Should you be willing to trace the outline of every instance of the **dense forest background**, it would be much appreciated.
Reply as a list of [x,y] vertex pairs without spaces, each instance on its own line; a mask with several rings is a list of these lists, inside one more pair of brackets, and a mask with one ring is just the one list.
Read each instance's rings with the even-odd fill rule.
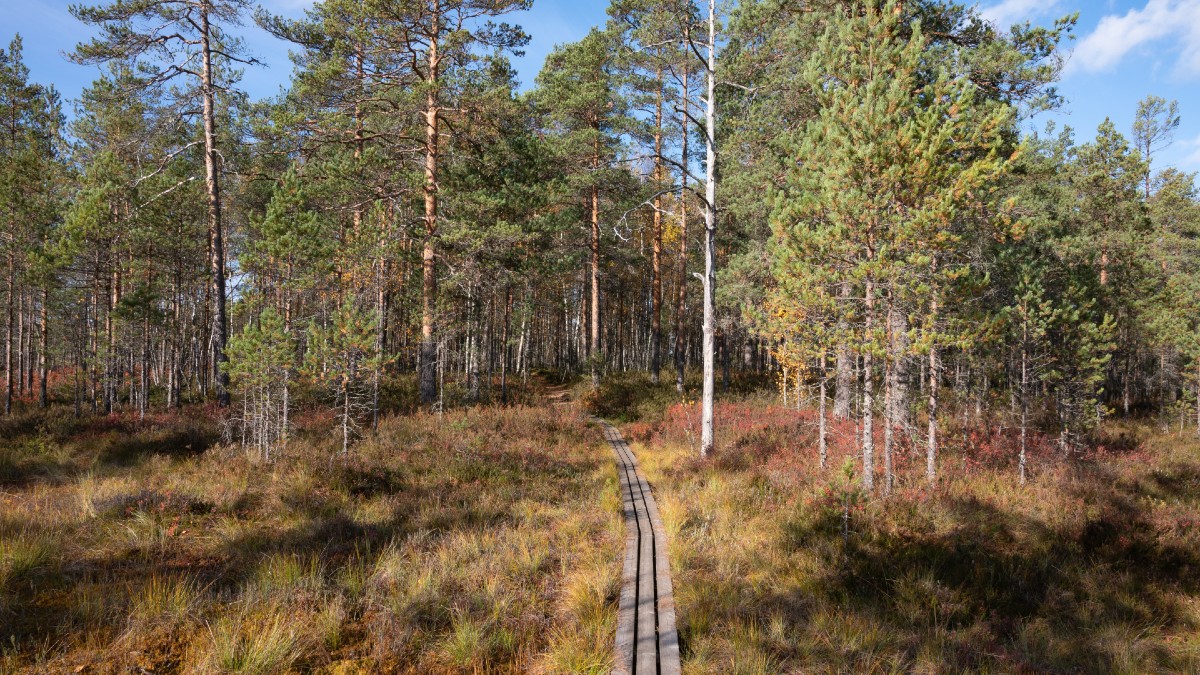
[[[520,94],[507,57],[528,38],[505,20],[524,0],[323,1],[299,21],[273,16],[241,0],[137,0],[71,8],[96,34],[69,58],[108,69],[77,101],[63,102],[51,86],[30,81],[18,37],[0,55],[0,191],[3,195],[4,411],[62,403],[85,415],[210,403],[224,409],[225,434],[269,457],[287,443],[296,407],[320,407],[335,414],[343,451],[386,411],[511,402],[534,373],[604,378],[635,369],[705,404],[699,450],[713,449],[711,395],[743,377],[771,379],[788,405],[820,407],[820,457],[826,457],[826,419],[854,421],[865,489],[892,489],[895,448],[920,448],[931,482],[947,427],[987,421],[1019,439],[1016,479],[1025,480],[1030,448],[1081,451],[1107,416],[1149,416],[1166,425],[1200,424],[1200,206],[1195,177],[1154,161],[1180,122],[1177,104],[1152,96],[1140,102],[1132,129],[1027,131],[1062,102],[1055,89],[1074,16],[1043,27],[990,25],[970,6],[931,0],[844,2],[743,1],[727,13],[677,0],[615,0],[607,25],[553,51],[531,91]],[[292,86],[273,100],[251,101],[237,88],[241,70],[257,66],[229,28],[250,20],[295,45]]]

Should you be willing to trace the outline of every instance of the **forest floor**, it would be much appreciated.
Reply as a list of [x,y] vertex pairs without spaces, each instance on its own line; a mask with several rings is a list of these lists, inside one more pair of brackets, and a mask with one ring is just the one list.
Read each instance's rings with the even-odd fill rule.
[[601,673],[611,668],[624,533],[612,453],[582,408],[619,422],[652,484],[667,531],[685,673],[876,672],[1200,672],[1200,443],[1194,434],[1143,423],[1110,423],[1097,445],[1066,459],[1044,438],[1035,437],[1029,483],[1016,481],[1014,433],[995,420],[947,417],[938,488],[925,487],[920,447],[900,443],[895,493],[867,499],[860,490],[852,423],[832,424],[828,468],[817,466],[815,413],[781,406],[760,381],[738,381],[717,408],[717,453],[706,461],[695,457],[696,405],[682,405],[672,385],[616,375],[594,394],[585,383],[552,386],[538,381],[517,400],[549,403],[391,416],[343,457],[329,416],[303,412],[288,452],[270,462],[220,441],[214,410],[190,407],[181,414],[74,418],[68,409],[23,413],[0,423],[0,672],[484,672]]
[[667,530],[685,673],[880,672],[1200,672],[1200,444],[1193,428],[1180,432],[1146,424],[1109,423],[1098,444],[1067,459],[1046,439],[1038,438],[1026,486],[1017,481],[1015,431],[979,420],[948,421],[940,467],[940,486],[926,488],[922,449],[908,442],[897,452],[897,486],[892,496],[863,497],[852,422],[833,425],[828,469],[817,464],[815,412],[782,407],[777,395],[737,395],[717,404],[717,452],[710,460],[696,458],[696,406],[669,403],[675,395],[669,386],[651,387],[644,378],[628,378],[590,397],[590,405],[626,422],[622,427],[654,489]]
[[601,673],[611,668],[624,529],[611,449],[576,407],[477,408],[388,418],[344,458],[325,418],[305,414],[289,451],[268,464],[234,446],[220,444],[211,409],[137,418],[121,415],[75,420],[66,409],[24,414],[0,424],[0,672],[124,673],[129,672],[510,672]]

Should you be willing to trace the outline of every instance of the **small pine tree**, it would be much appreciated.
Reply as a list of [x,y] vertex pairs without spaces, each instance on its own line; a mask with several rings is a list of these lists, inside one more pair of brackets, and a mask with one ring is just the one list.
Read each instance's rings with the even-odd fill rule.
[[296,359],[296,349],[291,335],[286,331],[283,318],[271,307],[262,312],[257,321],[248,323],[241,333],[230,340],[228,370],[233,390],[242,398],[241,441],[244,446],[257,448],[264,460],[270,461],[273,449],[286,445],[289,429],[290,384]]
[[377,318],[375,312],[362,311],[348,298],[339,308],[328,326],[319,326],[314,320],[308,328],[309,341],[303,371],[307,377],[332,396],[339,411],[339,424],[342,435],[342,452],[347,454],[351,438],[356,435],[360,426],[359,419],[370,410],[372,401],[372,375],[385,365],[376,348]]

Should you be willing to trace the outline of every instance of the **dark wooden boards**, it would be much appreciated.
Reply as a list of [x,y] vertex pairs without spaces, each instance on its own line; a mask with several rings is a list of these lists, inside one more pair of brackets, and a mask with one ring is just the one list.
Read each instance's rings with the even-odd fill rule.
[[636,458],[618,431],[604,420],[596,419],[613,448],[616,457],[627,530],[622,589],[620,598],[616,644],[616,664],[612,673],[622,675],[680,675],[678,639],[668,560],[666,535],[650,486],[640,470]]

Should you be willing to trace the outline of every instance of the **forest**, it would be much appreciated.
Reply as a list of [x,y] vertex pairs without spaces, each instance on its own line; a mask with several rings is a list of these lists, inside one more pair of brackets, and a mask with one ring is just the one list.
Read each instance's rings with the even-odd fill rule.
[[[683,672],[1187,672],[1200,667],[1200,197],[1197,176],[1161,161],[1183,118],[1177,101],[1147,95],[1128,128],[1071,129],[1045,120],[1067,104],[1058,88],[1079,16],[999,27],[973,4],[936,0],[610,0],[607,23],[555,48],[528,87],[511,64],[531,38],[513,19],[532,0],[318,0],[297,19],[239,0],[83,0],[69,10],[93,37],[61,46],[65,59],[103,73],[74,101],[30,77],[19,35],[0,51],[0,179],[4,384],[0,439],[0,670],[7,672],[475,672],[618,672],[625,486],[595,418],[618,424],[654,491],[670,556]],[[244,72],[264,66],[241,30],[253,24],[290,45],[292,76],[277,96],[254,100],[240,85]]]

